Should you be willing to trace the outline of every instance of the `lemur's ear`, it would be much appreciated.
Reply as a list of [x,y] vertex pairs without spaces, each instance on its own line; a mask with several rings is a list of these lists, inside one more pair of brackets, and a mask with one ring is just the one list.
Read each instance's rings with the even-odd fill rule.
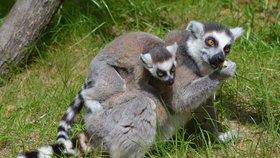
[[152,59],[150,54],[148,53],[144,54],[140,54],[140,59],[145,67],[148,68],[152,68]]
[[195,37],[202,37],[204,33],[204,24],[196,21],[190,21],[190,22],[187,27],[186,30],[190,31]]
[[234,40],[235,40],[243,34],[244,31],[241,27],[238,27],[230,29],[231,34],[232,33]]
[[173,58],[174,56],[175,58],[176,54],[178,47],[177,43],[176,42],[172,45],[170,45],[165,48],[172,54]]

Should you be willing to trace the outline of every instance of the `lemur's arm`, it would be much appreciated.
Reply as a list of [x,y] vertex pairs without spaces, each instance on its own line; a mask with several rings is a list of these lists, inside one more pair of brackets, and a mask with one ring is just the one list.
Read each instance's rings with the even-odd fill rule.
[[172,109],[177,112],[190,111],[192,111],[199,107],[208,97],[212,95],[222,82],[224,80],[231,76],[233,76],[235,72],[236,68],[236,64],[230,61],[229,61],[227,67],[220,70],[218,70],[206,76],[200,78],[196,80],[189,84],[183,85],[178,89],[176,91],[173,96],[172,103]]

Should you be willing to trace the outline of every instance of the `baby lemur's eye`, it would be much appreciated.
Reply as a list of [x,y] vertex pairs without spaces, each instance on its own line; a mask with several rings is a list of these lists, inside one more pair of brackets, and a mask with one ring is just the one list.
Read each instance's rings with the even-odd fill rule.
[[224,48],[224,51],[227,55],[230,51],[231,46],[230,45],[226,45]]
[[214,46],[215,44],[215,39],[211,37],[210,37],[206,39],[206,44],[209,46]]
[[161,72],[159,72],[156,74],[160,77],[163,77],[165,75]]
[[166,76],[166,72],[165,72],[161,70],[157,70],[157,74],[159,77],[163,77]]
[[176,71],[176,67],[173,65],[170,71],[173,73]]

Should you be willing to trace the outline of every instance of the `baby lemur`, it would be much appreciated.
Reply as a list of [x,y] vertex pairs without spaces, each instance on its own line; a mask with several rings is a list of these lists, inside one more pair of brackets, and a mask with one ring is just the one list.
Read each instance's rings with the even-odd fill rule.
[[[70,105],[67,111],[62,118],[58,130],[57,139],[58,143],[53,145],[48,145],[40,148],[36,151],[31,152],[27,152],[21,155],[21,157],[30,157],[30,155],[40,157],[40,155],[46,155],[50,156],[54,154],[58,155],[63,154],[77,154],[76,145],[77,138],[70,140],[68,134],[68,130],[76,115],[81,109],[84,102],[87,109],[87,114],[92,115],[103,109],[101,103],[109,98],[129,90],[132,89],[144,89],[148,91],[152,90],[160,95],[158,92],[148,85],[148,82],[153,78],[158,82],[162,82],[164,86],[170,89],[172,84],[174,83],[176,66],[176,56],[177,46],[176,42],[168,46],[165,46],[163,41],[156,37],[150,34],[142,32],[133,32],[124,35],[117,38],[107,45],[100,52],[94,59],[92,63],[85,83],[73,102]],[[81,134],[78,141],[82,144],[78,145],[84,148],[81,150],[86,150],[85,135]],[[101,70],[103,70],[103,74],[98,74]],[[136,75],[126,75],[132,73]],[[108,90],[103,90],[105,86]]]

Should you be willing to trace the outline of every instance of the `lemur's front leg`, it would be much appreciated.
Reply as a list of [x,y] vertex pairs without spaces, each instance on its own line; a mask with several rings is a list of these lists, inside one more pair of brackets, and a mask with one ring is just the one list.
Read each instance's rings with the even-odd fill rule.
[[237,130],[231,130],[224,133],[218,131],[218,124],[216,110],[214,103],[214,93],[221,83],[221,82],[229,77],[234,75],[236,69],[236,65],[232,62],[228,62],[228,67],[216,71],[209,75],[201,78],[188,85],[182,89],[181,93],[176,93],[180,99],[176,100],[176,104],[172,104],[175,108],[183,110],[189,110],[194,111],[194,120],[189,123],[187,126],[188,129],[193,124],[195,120],[199,122],[202,128],[212,133],[217,136],[220,141],[225,142],[229,141],[238,136]]
[[193,111],[195,110],[205,102],[219,87],[223,80],[227,79],[229,77],[233,76],[235,73],[236,68],[236,64],[233,62],[229,61],[227,67],[223,67],[222,69],[217,70],[210,74],[206,76],[200,78],[196,80],[191,83],[187,83],[178,88],[174,93],[172,101],[171,108],[176,112]]
[[218,125],[216,109],[214,103],[214,95],[211,95],[202,106],[200,106],[194,111],[193,116],[193,120],[195,123],[195,124],[199,123],[200,124],[202,129],[206,130],[216,135],[218,134]]
[[232,129],[228,131],[224,132],[220,132],[221,123],[218,121],[216,110],[214,103],[214,98],[213,94],[212,96],[208,98],[206,102],[201,106],[200,106],[194,111],[193,115],[193,119],[188,122],[186,126],[185,126],[188,133],[193,133],[198,131],[198,128],[200,128],[209,132],[210,132],[211,135],[209,136],[216,138],[222,142],[226,142],[239,137],[238,131],[236,129]]

